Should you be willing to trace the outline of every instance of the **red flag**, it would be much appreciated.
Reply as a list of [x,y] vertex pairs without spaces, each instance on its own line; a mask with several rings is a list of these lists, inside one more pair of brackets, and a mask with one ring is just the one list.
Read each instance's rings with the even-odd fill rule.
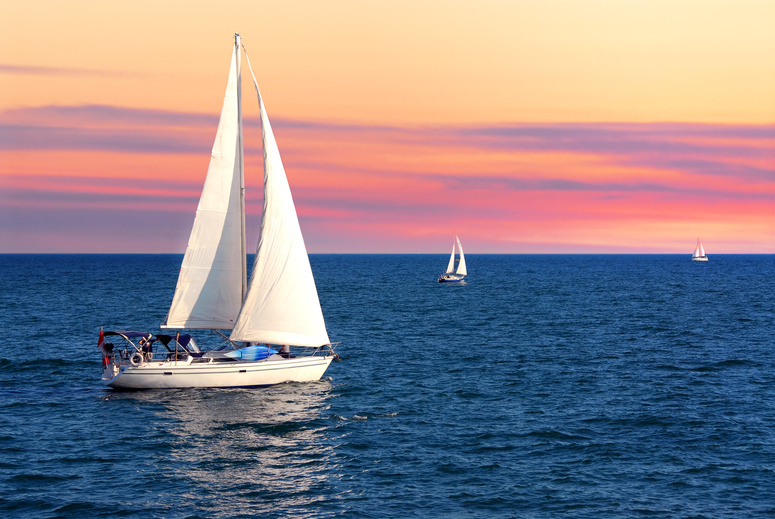
[[101,351],[103,355],[103,360],[102,358],[103,366],[104,368],[109,362],[108,356],[106,351],[104,347],[104,336],[102,328],[101,328],[98,341],[98,347]]

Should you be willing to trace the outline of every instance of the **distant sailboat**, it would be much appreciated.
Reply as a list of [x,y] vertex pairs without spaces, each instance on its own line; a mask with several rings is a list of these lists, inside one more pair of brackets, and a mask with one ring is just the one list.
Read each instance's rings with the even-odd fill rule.
[[698,236],[696,247],[692,257],[692,261],[708,261],[708,259],[705,252],[701,241]]
[[[439,277],[438,281],[439,283],[450,282],[462,282],[465,278],[467,274],[467,270],[462,245],[457,235],[456,234],[450,258],[446,271]],[[459,257],[457,269],[455,271],[455,248],[456,244],[459,252]]]
[[[280,155],[255,77],[250,70],[258,97],[264,152],[264,197],[261,231],[252,274],[248,283],[246,266],[243,135],[241,88],[241,37],[235,35],[226,92],[207,175],[175,291],[166,321],[161,327],[168,329],[208,329],[220,334],[224,344],[203,352],[191,335],[175,332],[155,336],[145,331],[100,332],[99,346],[103,354],[103,383],[114,388],[246,387],[319,380],[336,355],[328,336],[312,272],[291,193]],[[104,336],[119,338],[124,341],[122,349],[105,342]],[[229,337],[219,330],[231,330]]]

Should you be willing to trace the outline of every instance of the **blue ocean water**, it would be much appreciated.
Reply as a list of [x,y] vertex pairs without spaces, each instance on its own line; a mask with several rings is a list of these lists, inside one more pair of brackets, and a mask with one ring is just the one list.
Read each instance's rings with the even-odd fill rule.
[[113,392],[100,385],[99,327],[158,330],[174,291],[181,255],[0,255],[0,517],[95,517],[164,518],[261,517],[464,517],[597,518],[648,517],[738,518],[775,516],[775,256],[713,255],[706,264],[690,262],[688,255],[468,255],[469,279],[465,285],[438,284],[435,280],[448,259],[443,255],[313,255],[311,259],[329,332],[343,360],[332,364],[321,382],[252,389]]

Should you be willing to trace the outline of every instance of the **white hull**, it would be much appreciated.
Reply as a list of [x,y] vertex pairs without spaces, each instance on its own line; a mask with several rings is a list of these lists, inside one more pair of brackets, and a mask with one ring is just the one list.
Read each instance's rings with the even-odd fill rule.
[[199,362],[193,363],[180,361],[162,362],[146,362],[139,366],[108,364],[101,380],[105,385],[118,389],[151,389],[209,387],[215,388],[265,386],[287,382],[306,382],[320,380],[333,359],[333,356],[309,356],[288,359],[266,360],[255,362]]
[[464,275],[454,274],[445,274],[440,277],[438,281],[441,283],[446,282],[460,282],[464,281],[465,277]]
[[694,257],[693,256],[692,261],[703,261],[707,262],[708,260],[708,258],[706,257]]

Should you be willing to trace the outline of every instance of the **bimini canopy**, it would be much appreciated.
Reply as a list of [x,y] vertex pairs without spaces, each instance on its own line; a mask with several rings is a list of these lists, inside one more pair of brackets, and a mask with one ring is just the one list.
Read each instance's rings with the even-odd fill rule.
[[149,338],[153,335],[149,332],[131,331],[106,331],[102,333],[105,336],[121,336],[126,339],[141,338]]

